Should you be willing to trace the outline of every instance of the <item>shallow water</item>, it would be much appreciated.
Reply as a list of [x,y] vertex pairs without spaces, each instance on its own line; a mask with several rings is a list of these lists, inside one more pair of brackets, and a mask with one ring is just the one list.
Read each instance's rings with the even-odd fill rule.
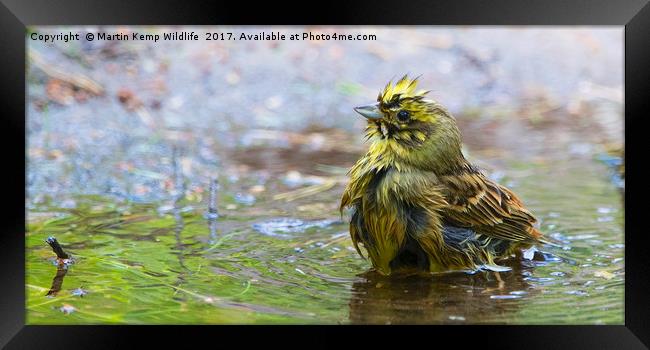
[[[608,168],[597,161],[570,160],[526,163],[508,162],[504,172],[491,174],[518,193],[541,222],[541,230],[565,243],[564,248],[540,247],[547,257],[546,261],[508,262],[513,271],[382,277],[369,270],[369,263],[358,256],[350,242],[345,216],[341,222],[337,209],[343,182],[301,198],[275,197],[277,188],[291,189],[286,179],[271,177],[263,184],[267,190],[254,196],[254,201],[236,194],[244,187],[255,185],[259,179],[220,180],[218,215],[208,213],[207,197],[177,196],[175,201],[164,203],[137,203],[110,196],[75,196],[69,204],[47,199],[28,207],[27,258],[27,324],[86,324],[127,323],[131,324],[298,323],[332,324],[358,323],[579,324],[624,324],[624,215],[620,191],[610,180]],[[52,250],[44,241],[54,235],[75,260],[65,271],[56,267]]]

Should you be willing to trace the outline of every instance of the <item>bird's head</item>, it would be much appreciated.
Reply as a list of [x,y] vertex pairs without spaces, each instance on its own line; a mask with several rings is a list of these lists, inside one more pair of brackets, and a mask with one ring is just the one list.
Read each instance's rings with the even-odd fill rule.
[[424,98],[428,91],[417,89],[418,79],[412,79],[405,75],[393,85],[390,81],[380,93],[376,103],[354,108],[355,111],[366,118],[368,122],[366,133],[367,139],[371,141],[371,151],[382,157],[391,157],[398,161],[422,168],[432,168],[446,166],[453,159],[447,159],[461,156],[461,142],[460,133],[453,116],[435,101]]

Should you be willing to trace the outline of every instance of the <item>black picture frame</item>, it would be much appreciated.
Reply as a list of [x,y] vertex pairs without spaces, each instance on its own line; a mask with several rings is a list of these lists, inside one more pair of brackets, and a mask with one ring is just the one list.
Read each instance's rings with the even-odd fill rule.
[[[379,2],[340,2],[291,4],[242,2],[126,1],[75,0],[59,1],[31,0],[0,0],[0,68],[2,79],[2,146],[5,207],[0,249],[2,259],[0,311],[0,344],[9,348],[112,348],[132,347],[139,341],[185,346],[201,341],[218,346],[226,346],[228,340],[245,345],[257,341],[285,346],[365,346],[387,345],[400,346],[474,346],[506,348],[583,349],[637,349],[650,347],[650,322],[648,317],[650,289],[650,262],[643,224],[644,202],[649,197],[644,183],[645,128],[642,124],[650,107],[650,6],[647,0],[556,0],[490,0]],[[624,326],[429,326],[407,327],[353,326],[299,327],[277,326],[270,327],[198,326],[25,326],[25,260],[24,241],[25,223],[24,191],[27,156],[25,152],[25,25],[101,25],[241,24],[245,23],[269,24],[443,25],[625,25],[625,146],[626,180],[625,203],[625,249],[626,269]]]

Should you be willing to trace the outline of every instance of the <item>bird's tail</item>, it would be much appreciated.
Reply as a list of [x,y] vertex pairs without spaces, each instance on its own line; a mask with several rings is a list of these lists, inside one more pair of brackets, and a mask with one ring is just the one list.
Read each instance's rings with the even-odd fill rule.
[[553,238],[544,236],[539,238],[539,242],[544,244],[559,248],[561,248],[564,246],[562,242]]
[[545,236],[542,232],[535,228],[532,228],[533,231],[532,236],[535,237],[538,242],[543,244],[548,245],[559,248],[561,248],[565,245],[562,242],[551,237]]

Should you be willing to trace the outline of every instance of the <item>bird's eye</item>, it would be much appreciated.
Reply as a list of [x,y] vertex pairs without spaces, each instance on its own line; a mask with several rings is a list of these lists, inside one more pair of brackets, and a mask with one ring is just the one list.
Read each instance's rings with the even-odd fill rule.
[[397,113],[397,118],[400,122],[404,122],[408,121],[410,117],[410,113],[409,112],[405,110],[402,110]]

